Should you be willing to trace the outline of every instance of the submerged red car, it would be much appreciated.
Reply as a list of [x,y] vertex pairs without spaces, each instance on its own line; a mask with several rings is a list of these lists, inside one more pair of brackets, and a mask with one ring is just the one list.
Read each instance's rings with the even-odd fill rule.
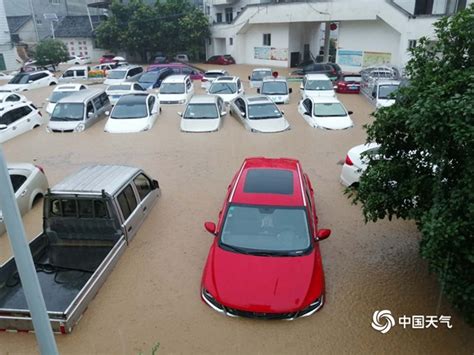
[[336,83],[336,92],[339,93],[350,93],[359,94],[360,90],[361,75],[359,74],[342,74]]
[[208,64],[226,65],[235,64],[235,62],[234,58],[230,55],[217,55],[209,58],[206,62]]
[[217,225],[212,222],[205,222],[205,229],[215,236],[204,268],[201,285],[201,296],[203,301],[213,309],[228,316],[239,316],[266,319],[292,319],[308,316],[316,312],[323,306],[325,288],[323,267],[319,247],[319,241],[328,237],[332,231],[325,229],[318,229],[318,220],[315,207],[312,187],[308,176],[304,173],[298,160],[282,158],[281,159],[260,158],[247,158],[229,186]]

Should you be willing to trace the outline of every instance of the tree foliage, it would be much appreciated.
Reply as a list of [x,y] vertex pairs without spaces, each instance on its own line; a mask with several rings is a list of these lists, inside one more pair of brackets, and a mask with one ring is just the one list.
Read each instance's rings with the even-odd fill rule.
[[398,91],[396,105],[375,111],[375,120],[367,127],[368,141],[375,141],[381,144],[380,158],[368,157],[369,165],[360,182],[357,193],[351,195],[355,203],[361,202],[366,221],[395,217],[415,220],[422,234],[420,251],[440,280],[442,290],[454,306],[461,311],[469,323],[474,324],[474,8],[474,4],[451,17],[444,17],[435,24],[436,41],[421,39],[416,47],[411,51],[412,57],[405,69],[410,83]]
[[209,22],[204,13],[185,0],[166,1],[162,2],[158,1],[153,5],[149,5],[140,0],[132,0],[125,4],[115,0],[111,4],[112,16],[96,29],[97,42],[101,47],[114,51],[122,50],[132,53],[138,53],[145,62],[148,54],[152,54],[158,51],[162,51],[169,55],[173,55],[179,52],[186,52],[197,57],[203,47],[205,39],[210,36]]
[[66,45],[62,41],[54,39],[47,39],[40,42],[37,46],[35,52],[35,58],[38,65],[46,65],[51,64],[54,66],[58,65],[61,62],[67,61],[69,56],[68,51]]

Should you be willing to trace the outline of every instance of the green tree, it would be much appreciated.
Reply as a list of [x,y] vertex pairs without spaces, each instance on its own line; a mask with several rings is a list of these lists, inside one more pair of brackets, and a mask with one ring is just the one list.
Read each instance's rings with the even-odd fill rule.
[[368,141],[375,141],[381,144],[380,152],[384,159],[369,158],[369,165],[362,177],[357,192],[349,194],[354,202],[362,203],[366,222],[395,217],[415,220],[422,235],[419,252],[428,262],[431,270],[437,275],[444,293],[470,324],[474,322],[474,66],[474,4],[451,17],[444,17],[435,24],[436,39],[432,42],[423,37],[411,52],[412,58],[405,69],[410,83],[398,91],[396,105],[375,111],[375,120],[367,127]]
[[37,46],[35,52],[35,58],[38,65],[46,65],[50,64],[54,67],[58,65],[61,62],[67,61],[69,56],[68,51],[66,45],[62,41],[54,39],[47,39],[40,42]]
[[158,1],[153,5],[149,5],[140,0],[132,0],[126,4],[113,0],[111,7],[112,16],[98,27],[96,31],[98,45],[113,51],[123,50],[132,53],[138,53],[143,61],[147,61],[148,55],[160,50],[166,52],[169,56],[181,51],[185,51],[197,55],[203,48],[205,39],[210,35],[209,24],[205,15],[198,9],[185,0],[178,0],[162,2]]

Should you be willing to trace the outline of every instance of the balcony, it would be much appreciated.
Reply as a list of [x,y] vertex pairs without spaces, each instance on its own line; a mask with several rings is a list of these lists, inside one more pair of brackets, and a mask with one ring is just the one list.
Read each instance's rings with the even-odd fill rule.
[[387,2],[406,14],[411,17],[422,16],[441,16],[450,15],[459,11],[466,7],[466,0],[387,0]]
[[239,1],[240,0],[213,0],[212,4],[216,6],[227,5],[231,5]]

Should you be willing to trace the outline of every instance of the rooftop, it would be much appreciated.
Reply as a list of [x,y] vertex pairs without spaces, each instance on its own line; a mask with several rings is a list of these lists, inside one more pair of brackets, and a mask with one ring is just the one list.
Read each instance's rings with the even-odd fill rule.
[[10,33],[12,34],[17,33],[30,19],[31,21],[31,16],[7,16],[7,20]]
[[[90,37],[94,37],[94,33],[88,16],[65,16],[62,21],[60,21],[55,29],[55,37],[65,38]],[[95,15],[90,17],[94,28],[107,18],[104,16],[99,16]]]

